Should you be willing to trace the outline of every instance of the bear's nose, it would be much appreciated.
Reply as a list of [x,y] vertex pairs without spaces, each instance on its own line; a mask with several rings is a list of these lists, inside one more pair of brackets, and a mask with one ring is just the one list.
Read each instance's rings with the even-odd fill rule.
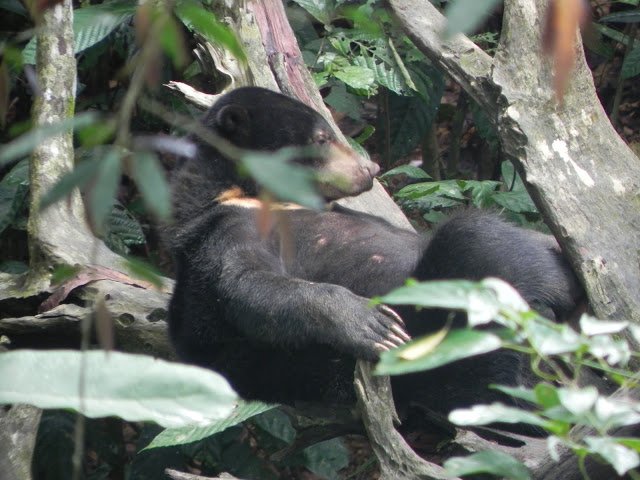
[[369,161],[366,163],[365,168],[371,177],[374,177],[379,173],[380,169],[379,165],[373,162]]

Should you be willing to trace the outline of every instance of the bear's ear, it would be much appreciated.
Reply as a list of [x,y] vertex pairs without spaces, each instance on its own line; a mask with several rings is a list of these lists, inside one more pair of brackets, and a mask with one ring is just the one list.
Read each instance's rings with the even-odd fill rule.
[[246,109],[238,105],[231,104],[223,107],[217,112],[215,120],[217,129],[226,134],[232,134],[238,131],[242,125],[247,123],[248,117],[248,113]]

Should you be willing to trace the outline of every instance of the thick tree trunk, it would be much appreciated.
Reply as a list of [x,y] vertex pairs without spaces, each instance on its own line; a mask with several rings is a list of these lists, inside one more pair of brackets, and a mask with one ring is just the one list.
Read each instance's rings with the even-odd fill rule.
[[486,111],[497,127],[505,152],[518,168],[532,196],[583,282],[596,315],[601,318],[629,319],[640,323],[640,210],[638,206],[640,183],[640,161],[615,132],[600,104],[578,38],[576,67],[563,104],[557,104],[552,87],[553,74],[550,61],[541,52],[541,36],[548,0],[505,0],[504,22],[499,49],[493,59],[461,34],[448,41],[441,38],[445,20],[428,0],[390,0],[391,5],[403,27],[423,53],[461,85]]

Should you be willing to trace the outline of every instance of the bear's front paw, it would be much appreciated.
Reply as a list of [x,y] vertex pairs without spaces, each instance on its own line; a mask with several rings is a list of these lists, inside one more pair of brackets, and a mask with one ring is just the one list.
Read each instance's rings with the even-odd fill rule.
[[404,344],[411,339],[405,330],[405,324],[398,314],[384,304],[372,308],[369,304],[369,300],[354,295],[351,302],[342,303],[339,307],[339,313],[334,316],[334,339],[336,347],[360,359],[371,361],[378,361],[380,353]]

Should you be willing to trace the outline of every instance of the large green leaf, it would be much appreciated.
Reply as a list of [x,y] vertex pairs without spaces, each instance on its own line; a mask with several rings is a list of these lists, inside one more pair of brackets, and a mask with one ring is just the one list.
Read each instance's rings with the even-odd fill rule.
[[623,79],[628,79],[636,76],[640,74],[640,47],[635,47],[625,56],[621,70],[621,75]]
[[142,194],[146,207],[155,215],[160,219],[165,219],[169,218],[171,211],[170,189],[159,161],[154,154],[146,152],[137,152],[133,155],[132,164],[132,174],[135,181]]
[[[229,415],[236,403],[238,397],[223,377],[206,369],[155,359],[149,356],[99,351],[84,352],[60,350],[18,350],[0,354],[0,404],[24,403],[43,408],[68,408],[76,410],[89,417],[117,416],[130,421],[150,420],[166,427],[178,427],[188,425],[202,425]],[[80,396],[80,376],[84,369],[84,394]]]
[[177,428],[167,428],[155,437],[149,445],[145,447],[145,450],[161,447],[173,446],[195,442],[208,437],[240,423],[252,417],[275,407],[275,405],[271,405],[260,402],[251,402],[239,401],[234,407],[230,414],[223,418],[204,426],[188,426]]
[[[125,1],[110,1],[100,4],[92,5],[74,10],[73,27],[74,32],[75,54],[79,53],[88,48],[96,44],[105,38],[119,26],[131,19],[137,8],[137,2]],[[36,64],[36,39],[34,36],[23,50],[23,61],[27,64]]]
[[375,374],[388,375],[395,375],[433,369],[453,362],[462,359],[496,350],[501,347],[502,342],[499,337],[491,333],[478,331],[470,329],[458,329],[450,332],[442,339],[433,340],[432,336],[421,338],[393,350],[385,352],[381,355],[381,359],[376,368]]
[[94,113],[83,113],[76,116],[53,124],[45,125],[33,129],[6,144],[0,150],[0,167],[22,158],[30,154],[33,149],[50,137],[65,133],[76,128],[81,128],[93,123],[96,121],[97,117]]
[[107,150],[98,163],[98,168],[96,176],[86,194],[86,199],[88,206],[88,212],[93,224],[99,232],[103,231],[107,216],[112,210],[121,174],[121,151],[115,148]]
[[320,209],[324,202],[316,192],[313,182],[313,174],[309,169],[289,162],[299,150],[295,148],[285,148],[273,153],[253,152],[246,153],[241,160],[241,164],[256,181],[279,200],[292,202],[315,209]]
[[238,59],[243,61],[247,58],[241,44],[233,31],[219,21],[213,13],[204,9],[201,3],[189,0],[183,0],[178,2],[175,8],[175,13],[188,29],[193,30],[207,38],[211,42],[219,44],[228,50]]
[[494,288],[485,286],[478,282],[463,280],[444,280],[416,283],[412,283],[406,286],[398,288],[380,298],[381,302],[396,305],[414,305],[422,307],[442,308],[468,311],[469,319],[472,324],[479,324],[486,323],[495,318],[499,311],[500,307]]
[[483,451],[464,457],[455,457],[451,458],[444,463],[444,467],[449,474],[455,477],[467,475],[474,475],[486,473],[494,475],[501,478],[505,478],[513,480],[530,480],[531,476],[527,468],[520,462],[511,456],[505,453],[497,451]]
[[[437,113],[444,88],[444,80],[442,74],[427,64],[414,65],[409,66],[409,72],[417,90],[410,95],[402,95],[395,93],[388,93],[388,121],[382,118],[379,119],[378,131],[380,139],[389,140],[390,159],[394,161],[411,153],[421,142],[434,120]],[[389,132],[387,136],[387,122]],[[408,89],[403,89],[406,94]]]

